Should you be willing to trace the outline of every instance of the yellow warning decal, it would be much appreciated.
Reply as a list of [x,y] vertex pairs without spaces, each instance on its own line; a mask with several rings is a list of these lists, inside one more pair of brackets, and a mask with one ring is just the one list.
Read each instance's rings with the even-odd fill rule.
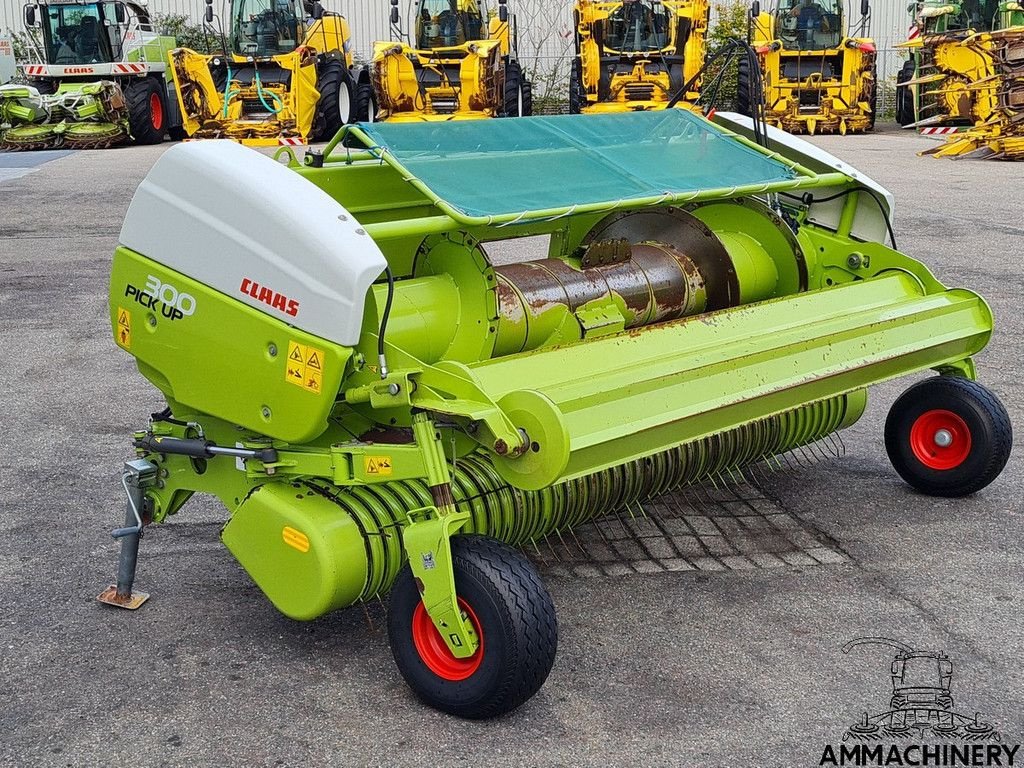
[[391,476],[393,469],[392,464],[392,460],[390,456],[364,456],[364,471],[366,475],[387,476]]
[[117,321],[116,340],[118,344],[126,350],[130,350],[131,346],[131,316],[129,312],[123,308],[119,307],[117,311]]
[[284,543],[303,553],[309,552],[310,547],[310,542],[308,537],[301,532],[289,526],[285,526],[282,530],[282,536]]
[[286,361],[285,380],[308,391],[318,395],[322,393],[325,362],[324,352],[317,348],[290,341]]

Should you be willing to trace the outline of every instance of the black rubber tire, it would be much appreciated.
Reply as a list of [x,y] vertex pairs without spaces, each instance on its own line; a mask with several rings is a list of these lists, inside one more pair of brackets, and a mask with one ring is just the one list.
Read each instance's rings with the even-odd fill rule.
[[503,117],[520,117],[520,104],[522,81],[522,74],[520,64],[511,60],[506,66],[505,75],[503,101]]
[[370,82],[364,81],[357,86],[356,95],[356,112],[355,119],[359,122],[375,122],[377,118],[377,106],[375,102],[373,87]]
[[[144,145],[157,144],[163,142],[167,127],[167,108],[162,86],[155,78],[148,78],[134,80],[124,87],[124,95],[129,114],[129,128],[134,143]],[[155,120],[152,108],[152,99],[154,95],[159,99],[161,108],[159,125],[155,125]]]
[[877,115],[879,107],[878,98],[879,91],[878,86],[878,68],[876,59],[872,64],[871,72],[872,78],[872,84],[869,96],[866,100],[870,103],[871,111],[869,117],[869,122],[867,130],[871,131],[874,130]]
[[750,117],[753,117],[750,94],[750,72],[749,63],[745,56],[740,56],[737,63],[737,86],[736,109],[740,114]]
[[[1007,410],[992,392],[976,382],[958,376],[938,376],[923,381],[911,387],[899,397],[890,410],[885,425],[885,445],[892,465],[905,481],[923,493],[934,496],[959,497],[975,493],[990,484],[1005,467],[1012,448],[1012,429]],[[934,410],[950,411],[964,421],[967,427],[971,442],[969,452],[957,466],[946,469],[938,469],[927,466],[918,458],[911,444],[911,430],[916,421],[924,414]]]
[[517,550],[492,538],[476,535],[456,535],[451,540],[456,589],[459,597],[469,605],[478,621],[484,655],[477,670],[464,680],[450,681],[432,672],[423,661],[413,641],[412,622],[420,597],[408,564],[400,572],[392,589],[388,613],[388,627],[391,649],[400,673],[421,701],[443,712],[468,719],[484,719],[500,716],[523,704],[541,688],[553,665],[557,646],[557,624],[553,603],[534,566]]
[[355,109],[351,76],[343,62],[336,59],[328,59],[319,66],[317,89],[320,93],[313,124],[313,137],[315,141],[330,141],[344,125],[353,121]]
[[896,81],[897,83],[895,105],[895,115],[897,122],[901,125],[908,125],[915,121],[915,114],[913,93],[910,87],[899,87],[901,83],[907,82],[913,78],[916,72],[916,67],[914,59],[910,58],[903,65],[897,75]]
[[533,106],[532,83],[528,80],[524,78],[521,83],[522,97],[522,112],[521,117],[529,117],[533,115]]
[[911,58],[906,61],[897,75],[897,83],[895,105],[895,119],[902,127],[915,122],[915,114],[912,89],[908,87],[900,87],[900,84],[913,79],[916,69],[915,61]]
[[583,85],[581,63],[579,57],[575,57],[572,62],[570,75],[569,94],[569,110],[570,114],[580,114],[583,107],[587,105],[586,93]]

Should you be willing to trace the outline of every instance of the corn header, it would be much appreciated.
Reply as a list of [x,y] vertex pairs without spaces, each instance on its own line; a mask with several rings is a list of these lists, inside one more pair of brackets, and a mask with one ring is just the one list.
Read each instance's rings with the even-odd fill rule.
[[912,39],[901,45],[909,50],[910,56],[898,76],[897,119],[902,125],[927,133],[947,136],[946,142],[924,153],[940,157],[965,157],[1001,159],[1024,159],[1024,6],[1017,0],[1002,0],[994,7],[975,2],[940,2],[925,0],[919,7]]
[[[302,621],[390,592],[389,637],[399,671],[422,700],[449,713],[476,718],[498,715],[526,701],[541,687],[554,661],[558,633],[552,602],[534,567],[514,547],[616,509],[822,438],[858,420],[871,384],[930,369],[936,370],[895,404],[886,425],[885,444],[899,474],[922,492],[956,497],[979,490],[998,476],[1010,451],[1010,428],[1004,407],[975,380],[973,358],[992,335],[992,312],[975,292],[944,287],[924,265],[883,244],[890,210],[889,194],[821,150],[774,130],[770,150],[751,141],[752,123],[737,115],[717,115],[717,125],[684,110],[431,124],[361,124],[344,130],[325,150],[286,166],[227,141],[175,146],[158,160],[131,202],[113,261],[109,320],[117,342],[168,403],[134,436],[136,456],[123,471],[128,503],[118,581],[100,599],[135,608],[146,596],[132,589],[141,532],[179,512],[194,493],[215,494],[231,512],[222,540],[278,610]],[[548,256],[496,267],[488,252],[491,243],[549,236]]]
[[[753,4],[749,40],[759,55],[764,101],[764,120],[791,133],[833,133],[864,132],[872,129],[875,121],[877,77],[876,47],[868,35],[870,8],[868,0],[862,0],[860,7],[861,17],[856,29],[849,28],[842,0],[780,0],[779,5],[762,14],[759,1]],[[753,115],[758,107],[750,98],[750,80],[759,74],[741,59],[738,76],[738,109],[745,114]]]
[[518,61],[516,18],[509,10],[506,0],[493,4],[487,0],[416,0],[409,5],[412,14],[411,39],[404,33],[399,0],[391,0],[391,40],[374,42],[372,62],[362,78],[359,93],[359,119],[398,122],[446,121],[532,115],[532,86]]
[[693,106],[700,94],[700,76],[704,65],[710,4],[704,0],[629,0],[614,2],[600,2],[593,0],[576,0],[574,12],[576,35],[576,53],[570,74],[569,107],[571,113],[620,112],[665,109],[678,94],[677,103],[684,108]]
[[174,47],[175,39],[157,34],[152,25],[144,2],[88,2],[84,0],[48,0],[24,6],[24,20],[32,61],[24,65],[25,84],[0,85],[0,149],[19,150],[63,148],[86,149],[104,148],[131,142],[143,144],[161,143],[169,132],[176,135],[180,127],[172,85],[166,74],[166,52]]
[[221,40],[221,52],[209,56],[183,47],[171,52],[171,63],[186,134],[193,138],[227,138],[252,146],[302,144],[316,140],[327,140],[353,118],[356,77],[348,23],[342,15],[325,10],[320,3],[297,0],[229,0],[227,6],[230,22],[227,36],[214,25],[213,0],[207,0],[205,22],[208,30]]

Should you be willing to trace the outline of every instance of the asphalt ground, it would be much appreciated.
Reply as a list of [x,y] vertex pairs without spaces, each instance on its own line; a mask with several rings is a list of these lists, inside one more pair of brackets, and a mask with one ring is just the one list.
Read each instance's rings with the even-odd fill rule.
[[[1024,470],[1019,449],[995,484],[970,499],[942,500],[918,495],[899,480],[888,463],[880,436],[887,408],[909,381],[875,388],[866,417],[845,433],[842,459],[786,461],[783,470],[721,492],[687,497],[688,518],[708,557],[674,569],[614,568],[585,570],[537,550],[561,622],[559,652],[552,675],[533,701],[503,719],[480,723],[453,719],[420,706],[399,678],[388,648],[381,604],[347,610],[304,625],[279,616],[218,541],[224,511],[211,501],[193,501],[168,525],[151,529],[142,545],[138,585],[153,597],[135,614],[106,608],[93,600],[114,574],[118,549],[108,533],[124,516],[118,477],[131,433],[163,404],[110,337],[105,297],[111,254],[133,190],[165,146],[67,153],[18,178],[0,176],[0,500],[0,765],[297,766],[550,765],[813,766],[864,713],[884,712],[889,699],[889,648],[840,649],[852,638],[880,635],[950,655],[956,709],[995,725],[1008,745],[1020,742],[1024,728],[1022,503]],[[1021,216],[1022,165],[918,158],[931,141],[888,129],[875,135],[814,139],[890,189],[897,198],[896,233],[902,250],[925,261],[945,283],[975,289],[990,300],[999,324],[992,343],[977,361],[981,380],[1000,395],[1017,427],[1024,423]],[[745,530],[754,553],[745,558],[732,514],[737,499],[767,520],[772,531]],[[535,243],[505,258],[541,255]],[[770,549],[783,528],[792,546]],[[709,536],[699,535],[708,518],[717,521]],[[715,547],[741,551],[730,561]]]

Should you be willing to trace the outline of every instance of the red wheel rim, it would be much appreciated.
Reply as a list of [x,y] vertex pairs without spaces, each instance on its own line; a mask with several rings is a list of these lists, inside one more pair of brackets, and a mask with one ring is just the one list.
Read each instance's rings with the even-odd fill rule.
[[472,656],[462,659],[455,657],[448,648],[424,607],[422,601],[418,602],[412,618],[412,636],[414,645],[422,661],[435,674],[445,680],[452,681],[459,681],[467,679],[477,671],[483,659],[484,640],[479,623],[473,611],[463,599],[459,597],[458,602],[459,606],[467,615],[477,633],[479,644],[477,650]]
[[153,128],[158,130],[163,127],[163,107],[162,102],[158,94],[154,93],[150,96],[149,104],[150,102],[151,121]]
[[917,460],[927,467],[937,470],[951,470],[962,464],[970,453],[972,441],[969,427],[961,417],[949,410],[935,409],[921,414],[912,425],[910,432],[910,446]]

